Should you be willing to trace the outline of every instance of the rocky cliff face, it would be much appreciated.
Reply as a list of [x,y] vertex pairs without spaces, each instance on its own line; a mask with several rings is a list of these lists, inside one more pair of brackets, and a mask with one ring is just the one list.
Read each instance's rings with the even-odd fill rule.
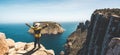
[[41,44],[40,43],[41,48],[34,48],[34,43],[33,42],[29,43],[19,42],[14,42],[14,40],[10,39],[5,39],[5,34],[4,33],[0,33],[0,55],[55,55],[53,50],[49,50],[45,49],[45,47]]
[[[86,34],[84,34],[84,35],[80,37],[81,36],[77,35],[77,39],[74,40],[80,39],[79,40],[79,42],[73,42],[78,44],[72,44],[72,46],[75,45],[81,45],[81,46],[78,51],[74,52],[76,51],[70,51],[73,52],[75,53],[70,55],[109,55],[110,51],[114,53],[111,55],[117,55],[115,54],[119,55],[120,51],[118,49],[120,48],[118,42],[120,41],[112,42],[113,43],[114,43],[111,48],[111,44],[109,47],[109,44],[112,39],[113,37],[113,39],[117,37],[120,37],[120,9],[100,9],[98,10],[97,10],[93,13],[91,17],[90,26],[88,28],[87,33],[87,37]],[[85,37],[86,36],[86,37],[85,39],[87,40],[85,40],[81,39]],[[71,50],[71,48],[70,48],[65,51],[67,51]],[[76,50],[77,47],[74,47],[76,48],[72,48]],[[81,32],[77,32],[80,34],[81,34]],[[68,40],[70,38],[69,36]],[[69,55],[69,54],[70,53],[66,54]],[[81,41],[83,42],[80,42]]]
[[[41,33],[44,34],[57,34],[65,32],[64,31],[64,30],[60,24],[55,22],[38,22],[41,23],[41,26],[44,26],[44,24],[49,24],[49,26],[41,30]],[[30,33],[34,33],[34,32],[31,28],[29,31]],[[32,23],[35,24],[37,22]]]
[[[84,25],[84,23],[79,23],[78,27],[77,27],[76,31],[75,31],[69,36],[65,45],[65,55],[76,55],[79,50],[82,46],[82,45],[86,39],[87,31],[88,27],[90,22],[88,21],[86,21]],[[78,43],[79,43],[79,44],[78,45]]]
[[106,55],[120,55],[120,38],[112,38],[112,39],[108,45],[109,48],[108,49]]
[[[91,19],[91,23],[89,27],[87,36],[86,41],[83,46],[81,50],[78,52],[78,55],[105,55],[107,51],[109,42],[110,42],[112,38],[116,37],[120,37],[120,17],[118,16],[119,14],[120,10],[118,9],[106,9],[104,10],[103,8],[102,10],[98,10],[93,13]],[[116,13],[117,11],[118,13],[118,14]]]

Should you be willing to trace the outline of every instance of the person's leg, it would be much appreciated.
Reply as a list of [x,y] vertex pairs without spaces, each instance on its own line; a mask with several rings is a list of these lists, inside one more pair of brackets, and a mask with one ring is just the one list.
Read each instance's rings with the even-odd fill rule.
[[35,39],[34,42],[34,48],[36,48],[37,40],[37,38],[33,38]]
[[38,46],[40,49],[40,38],[38,38]]

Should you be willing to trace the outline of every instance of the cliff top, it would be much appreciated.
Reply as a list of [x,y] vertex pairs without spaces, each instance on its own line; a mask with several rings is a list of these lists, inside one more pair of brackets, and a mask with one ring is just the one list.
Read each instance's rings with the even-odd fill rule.
[[33,24],[37,23],[48,24],[52,25],[57,24],[61,26],[59,23],[51,21],[43,21],[39,22],[34,22]]
[[96,9],[94,12],[94,14],[99,13],[99,14],[103,14],[103,15],[107,16],[111,15],[115,17],[120,17],[120,9],[118,8],[109,9],[111,8],[106,8],[104,9]]
[[36,47],[38,48],[34,48],[34,42],[29,43],[21,42],[15,42],[14,40],[10,39],[6,39],[6,37],[4,33],[0,33],[0,55],[55,55],[54,51],[50,49],[51,50],[47,50],[42,44],[40,44],[41,48]]

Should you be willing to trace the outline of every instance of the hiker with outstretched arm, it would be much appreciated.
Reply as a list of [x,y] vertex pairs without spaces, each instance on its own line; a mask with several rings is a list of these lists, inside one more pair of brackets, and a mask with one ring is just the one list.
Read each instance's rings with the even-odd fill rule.
[[39,40],[41,36],[41,30],[47,27],[48,25],[47,23],[45,26],[41,27],[39,22],[37,23],[36,23],[32,26],[27,23],[26,24],[27,26],[34,30],[34,33],[33,34],[35,39],[34,44],[34,48],[36,48],[37,43],[39,48],[40,48],[40,40]]

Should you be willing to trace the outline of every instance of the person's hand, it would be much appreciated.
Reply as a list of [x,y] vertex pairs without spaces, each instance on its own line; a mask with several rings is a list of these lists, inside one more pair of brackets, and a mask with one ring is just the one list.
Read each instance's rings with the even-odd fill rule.
[[29,27],[31,27],[28,23],[24,23]]
[[24,24],[28,25],[30,24],[26,23]]

